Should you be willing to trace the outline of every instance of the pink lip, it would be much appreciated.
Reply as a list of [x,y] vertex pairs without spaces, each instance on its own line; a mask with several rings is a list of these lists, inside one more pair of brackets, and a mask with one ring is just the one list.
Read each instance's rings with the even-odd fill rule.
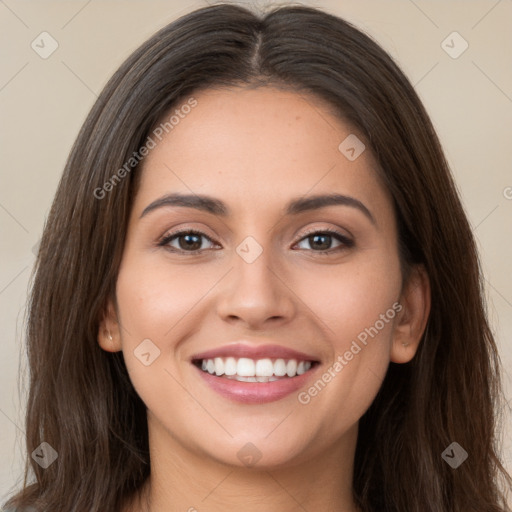
[[195,367],[210,388],[226,398],[238,402],[248,404],[261,404],[279,400],[297,391],[306,385],[307,381],[316,373],[317,366],[313,366],[312,368],[301,375],[296,376],[266,383],[257,383],[241,382],[223,377],[219,377],[203,371],[199,368]]
[[243,343],[236,343],[224,346],[194,355],[190,360],[213,359],[216,357],[229,357],[240,358],[244,357],[252,359],[261,359],[266,358],[275,359],[279,358],[286,359],[295,359],[299,361],[317,361],[316,357],[292,349],[277,345],[250,345]]

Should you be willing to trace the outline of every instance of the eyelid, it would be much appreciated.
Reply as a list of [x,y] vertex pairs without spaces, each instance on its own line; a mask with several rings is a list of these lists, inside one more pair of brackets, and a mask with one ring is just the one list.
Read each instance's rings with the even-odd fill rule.
[[350,234],[344,234],[340,229],[330,227],[326,228],[320,228],[314,227],[316,228],[311,228],[300,234],[301,237],[300,240],[312,234],[319,233],[326,233],[339,235],[341,238],[352,241],[353,236]]
[[[193,234],[199,237],[203,237],[209,240],[214,246],[219,244],[211,237],[204,232],[198,229],[185,227],[185,228],[176,229],[175,231],[167,232],[161,237],[157,240],[157,246],[162,247],[167,247],[171,240],[181,235],[188,234]],[[185,251],[180,249],[172,248],[171,251],[174,252],[192,254],[197,254],[204,251],[204,250]]]

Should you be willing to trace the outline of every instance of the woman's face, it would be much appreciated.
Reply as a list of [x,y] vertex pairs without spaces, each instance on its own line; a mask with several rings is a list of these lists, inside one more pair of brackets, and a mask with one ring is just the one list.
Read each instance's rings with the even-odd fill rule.
[[[151,443],[162,448],[171,445],[187,453],[234,465],[285,466],[328,453],[342,453],[355,442],[358,421],[374,399],[391,360],[402,362],[414,356],[414,350],[396,342],[401,306],[402,279],[397,248],[397,231],[391,199],[377,178],[373,157],[355,137],[354,130],[332,115],[317,98],[266,87],[254,90],[235,89],[210,90],[194,95],[197,105],[167,132],[145,158],[140,187],[134,201],[117,286],[117,319],[120,327],[111,329],[115,341],[101,344],[107,350],[122,350],[133,385],[147,407]],[[180,202],[170,199],[179,195],[187,196]]]

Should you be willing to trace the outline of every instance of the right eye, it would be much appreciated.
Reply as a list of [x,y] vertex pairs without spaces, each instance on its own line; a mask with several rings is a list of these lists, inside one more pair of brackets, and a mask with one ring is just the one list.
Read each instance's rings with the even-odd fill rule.
[[[200,231],[188,229],[184,229],[171,233],[165,235],[158,244],[158,245],[166,248],[173,252],[194,254],[203,251],[201,238],[204,238],[213,243],[213,241],[206,235]],[[178,241],[178,247],[172,245],[173,241]]]

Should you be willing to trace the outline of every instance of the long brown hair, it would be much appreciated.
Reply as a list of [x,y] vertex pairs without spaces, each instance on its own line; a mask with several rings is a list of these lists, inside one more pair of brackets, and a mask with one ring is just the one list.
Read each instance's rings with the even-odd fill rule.
[[[121,354],[102,351],[97,342],[98,326],[108,297],[115,299],[115,286],[140,164],[126,168],[126,162],[139,150],[164,114],[199,90],[214,87],[278,85],[300,93],[313,94],[327,101],[338,115],[359,130],[380,165],[382,177],[393,198],[399,230],[400,252],[404,269],[419,262],[425,266],[431,282],[432,306],[427,328],[415,358],[409,364],[391,364],[376,399],[360,421],[353,486],[358,505],[366,512],[501,512],[508,510],[504,494],[512,482],[499,460],[496,432],[503,402],[498,352],[486,318],[482,279],[474,239],[433,126],[414,89],[387,53],[372,39],[342,19],[310,7],[296,6],[277,7],[261,17],[240,6],[220,4],[196,10],[169,24],[143,44],[122,65],[106,85],[87,118],[72,149],[46,223],[34,272],[28,312],[27,345],[30,373],[30,388],[26,417],[27,461],[23,489],[5,505],[12,507],[33,506],[41,511],[84,512],[120,511],[126,498],[142,487],[150,472],[146,408],[132,386]],[[442,452],[454,441],[467,451],[469,459],[455,470],[441,458]],[[45,470],[29,456],[44,440],[58,453],[58,459]],[[111,178],[123,167],[126,172],[114,183]],[[35,475],[35,482],[27,482],[30,468]]]

